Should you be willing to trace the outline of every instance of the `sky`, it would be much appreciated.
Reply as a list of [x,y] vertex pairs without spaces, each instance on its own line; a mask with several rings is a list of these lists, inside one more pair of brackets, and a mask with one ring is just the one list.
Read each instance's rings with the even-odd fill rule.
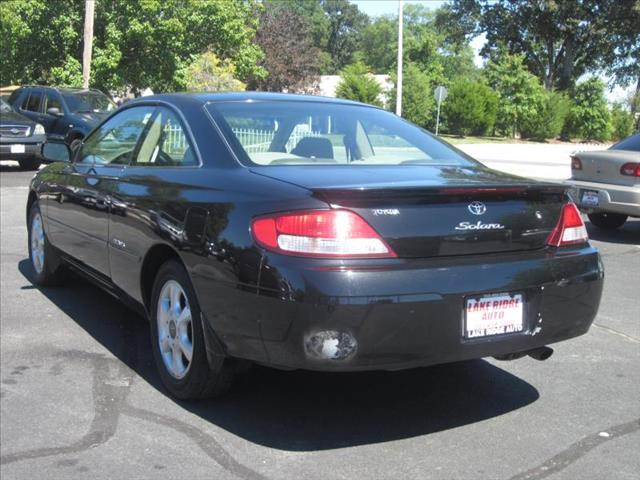
[[[398,0],[351,0],[352,3],[356,4],[361,11],[372,17],[389,14],[397,15],[398,9]],[[484,34],[471,40],[471,47],[474,49],[475,55],[474,63],[479,67],[483,65],[483,60],[479,53],[486,40]],[[607,90],[607,97],[610,102],[622,101],[634,87],[632,86],[626,89],[620,87],[616,87],[611,91]],[[447,2],[444,0],[404,0],[404,4],[419,4],[424,5],[431,9],[435,10],[439,8]],[[606,76],[600,75],[606,83],[608,79]]]

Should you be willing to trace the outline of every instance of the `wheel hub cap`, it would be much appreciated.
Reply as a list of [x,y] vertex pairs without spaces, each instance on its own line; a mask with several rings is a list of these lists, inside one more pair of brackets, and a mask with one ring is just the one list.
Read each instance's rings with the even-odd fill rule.
[[35,270],[39,274],[43,271],[45,259],[45,239],[42,221],[40,213],[36,213],[33,218],[31,228],[31,237],[30,241],[31,251],[31,259]]
[[184,289],[176,280],[169,280],[163,285],[158,299],[157,312],[157,321],[158,343],[165,368],[170,375],[177,379],[182,379],[189,372],[193,353],[193,335],[191,310]]

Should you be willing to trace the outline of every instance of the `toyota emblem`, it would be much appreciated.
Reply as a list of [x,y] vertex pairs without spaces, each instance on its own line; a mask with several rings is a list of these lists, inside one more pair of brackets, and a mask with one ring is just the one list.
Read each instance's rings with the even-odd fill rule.
[[478,201],[474,201],[469,204],[468,207],[469,212],[475,215],[481,215],[485,213],[486,211],[486,207],[484,203]]

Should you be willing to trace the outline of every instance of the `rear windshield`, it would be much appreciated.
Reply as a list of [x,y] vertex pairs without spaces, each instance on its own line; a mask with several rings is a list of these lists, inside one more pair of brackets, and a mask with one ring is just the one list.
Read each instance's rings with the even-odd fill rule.
[[221,129],[228,142],[242,162],[249,165],[395,165],[414,164],[460,166],[469,166],[475,163],[425,131],[401,119],[392,113],[371,107],[344,104],[297,101],[257,102],[232,102],[209,103],[205,106]]
[[92,113],[109,112],[117,108],[116,104],[109,99],[106,95],[95,92],[84,92],[82,93],[63,93],[63,97],[68,107],[72,112],[79,113]]
[[609,148],[615,150],[626,150],[640,152],[640,133],[627,138]]

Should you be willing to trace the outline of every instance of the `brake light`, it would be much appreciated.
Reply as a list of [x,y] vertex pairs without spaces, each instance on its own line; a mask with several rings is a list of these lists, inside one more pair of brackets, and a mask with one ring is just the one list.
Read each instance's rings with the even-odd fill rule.
[[562,206],[560,218],[556,226],[547,239],[547,245],[558,247],[568,245],[584,243],[588,241],[588,236],[585,225],[579,212],[576,206],[572,201]]
[[625,163],[620,169],[620,173],[625,176],[629,176],[640,177],[640,163],[630,162],[629,163]]
[[580,158],[576,156],[572,156],[571,161],[571,169],[574,170],[582,170],[583,167]]
[[285,254],[313,257],[344,257],[367,258],[395,257],[396,255],[372,227],[358,215],[348,210],[315,210],[271,215],[253,220],[251,228],[253,235],[258,244],[269,250]]

